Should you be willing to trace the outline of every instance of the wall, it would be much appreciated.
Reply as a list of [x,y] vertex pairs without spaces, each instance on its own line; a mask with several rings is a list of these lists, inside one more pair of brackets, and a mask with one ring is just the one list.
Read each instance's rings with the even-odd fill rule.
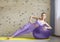
[[[40,17],[40,15],[42,12],[46,12],[47,15],[47,19],[46,19],[49,24],[50,22],[50,0],[0,0],[0,36],[9,36],[15,32],[16,30],[20,28],[29,21],[29,17],[33,15],[34,16]],[[32,34],[27,34],[27,35],[23,36],[26,37],[28,35],[30,37],[33,37]],[[21,37],[22,37],[22,36],[21,35]]]
[[55,35],[60,36],[60,0],[55,0]]

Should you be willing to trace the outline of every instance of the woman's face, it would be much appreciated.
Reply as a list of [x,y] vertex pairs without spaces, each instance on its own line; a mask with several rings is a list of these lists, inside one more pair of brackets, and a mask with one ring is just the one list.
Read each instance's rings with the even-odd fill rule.
[[42,17],[44,19],[46,19],[46,14],[43,14]]
[[43,14],[43,18],[46,19],[46,14]]

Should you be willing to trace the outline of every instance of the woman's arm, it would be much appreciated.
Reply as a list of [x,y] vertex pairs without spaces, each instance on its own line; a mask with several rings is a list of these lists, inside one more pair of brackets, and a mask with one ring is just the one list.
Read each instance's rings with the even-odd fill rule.
[[46,22],[45,24],[48,26],[47,29],[52,29],[52,27]]
[[39,18],[35,16],[31,16],[33,17],[32,18],[37,19]]
[[35,16],[30,16],[29,21],[30,21],[30,23],[32,18],[38,20],[39,18]]

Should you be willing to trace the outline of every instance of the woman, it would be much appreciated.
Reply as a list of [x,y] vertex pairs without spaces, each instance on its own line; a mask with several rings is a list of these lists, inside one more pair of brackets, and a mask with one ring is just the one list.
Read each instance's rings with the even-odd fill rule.
[[[45,21],[46,17],[46,14],[44,13],[42,13],[40,18],[34,17],[36,16],[31,16],[28,24],[27,24],[22,27],[23,28],[18,30],[10,37],[8,38],[19,36],[17,35],[22,35],[30,32],[34,32],[33,33],[34,38],[38,39],[41,38],[48,38],[50,36],[50,32],[49,31],[52,29],[50,25]],[[33,18],[37,20],[36,21],[35,23],[31,23],[31,19]],[[49,33],[49,35],[44,35],[47,34],[48,34]]]
[[40,18],[33,16],[31,16],[30,20],[30,22],[32,18],[36,19],[36,22],[41,23],[41,25],[44,24],[48,26],[49,27],[45,27],[44,30],[47,29],[52,29],[50,25],[45,21],[46,17],[46,13],[42,13]]
[[33,16],[32,18],[36,19],[38,24],[40,25],[35,29],[33,31],[33,35],[36,39],[45,38],[49,38],[49,37],[51,34],[51,29],[52,29],[50,25],[45,21],[46,17],[46,14],[44,13],[42,13],[40,18],[35,17]]

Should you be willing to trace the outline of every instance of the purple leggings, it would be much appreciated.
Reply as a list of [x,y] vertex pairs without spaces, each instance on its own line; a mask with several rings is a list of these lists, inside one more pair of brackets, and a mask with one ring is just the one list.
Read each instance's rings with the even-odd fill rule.
[[29,23],[23,26],[22,29],[17,30],[13,35],[15,37],[19,35],[22,35],[28,33],[33,32],[33,31],[35,28],[35,23],[33,23],[33,24],[29,22]]

